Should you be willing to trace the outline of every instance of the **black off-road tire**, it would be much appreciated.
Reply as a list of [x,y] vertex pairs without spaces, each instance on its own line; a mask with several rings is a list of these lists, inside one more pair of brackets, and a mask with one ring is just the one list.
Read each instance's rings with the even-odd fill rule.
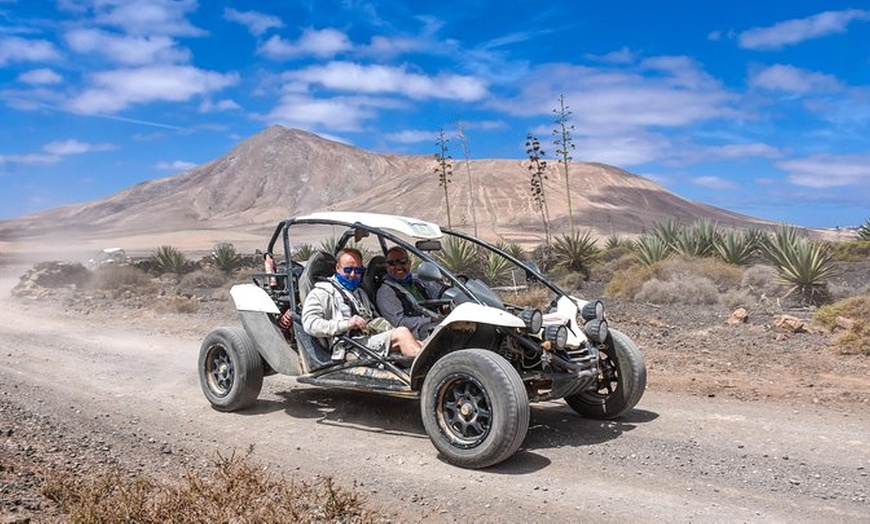
[[568,405],[578,413],[585,417],[597,419],[614,419],[631,410],[641,398],[645,390],[646,382],[646,368],[644,355],[629,337],[619,331],[610,329],[611,339],[605,348],[601,348],[601,374],[595,388],[564,398]]
[[421,395],[421,414],[426,431],[432,442],[449,463],[465,468],[484,468],[501,462],[513,455],[521,445],[528,431],[530,412],[528,395],[518,372],[500,355],[484,349],[465,349],[445,355],[430,370],[423,384]]
[[254,403],[262,388],[264,373],[264,361],[253,345],[247,333],[241,328],[223,327],[211,331],[203,340],[198,359],[198,365],[200,384],[204,394],[215,410],[228,412],[242,409]]

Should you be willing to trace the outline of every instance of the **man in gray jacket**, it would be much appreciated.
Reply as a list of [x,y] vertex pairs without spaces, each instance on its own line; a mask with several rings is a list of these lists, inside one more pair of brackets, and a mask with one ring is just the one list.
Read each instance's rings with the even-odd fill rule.
[[[336,258],[335,274],[326,281],[317,283],[307,295],[303,304],[302,317],[303,329],[310,335],[319,339],[327,347],[331,347],[332,338],[341,334],[348,334],[370,349],[382,355],[386,355],[391,351],[396,351],[405,356],[415,356],[420,352],[421,346],[407,327],[398,327],[386,330],[374,328],[378,324],[383,325],[383,318],[378,322],[372,322],[376,317],[375,310],[365,293],[359,286],[363,271],[361,252],[352,248],[347,248],[340,251]],[[335,344],[332,357],[335,360],[344,359],[345,348]]]
[[378,310],[393,326],[405,326],[414,334],[416,338],[422,340],[428,336],[438,323],[432,316],[426,314],[419,308],[414,303],[437,297],[437,291],[413,275],[410,268],[410,262],[406,250],[399,246],[392,246],[385,255],[387,274],[382,285],[379,287],[376,298]]

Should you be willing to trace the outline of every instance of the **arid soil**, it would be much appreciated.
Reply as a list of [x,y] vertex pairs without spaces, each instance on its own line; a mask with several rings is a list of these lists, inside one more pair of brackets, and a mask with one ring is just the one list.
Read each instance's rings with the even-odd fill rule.
[[[387,520],[445,522],[595,521],[766,522],[865,522],[870,511],[870,357],[841,355],[831,345],[832,335],[824,332],[795,333],[774,327],[778,317],[786,313],[808,322],[813,311],[773,303],[750,310],[747,323],[726,324],[730,310],[721,306],[656,305],[608,300],[610,324],[631,336],[645,353],[649,375],[647,393],[633,412],[617,422],[583,420],[562,402],[533,404],[530,431],[519,453],[505,463],[483,471],[462,470],[442,462],[424,432],[417,402],[307,387],[286,376],[267,377],[258,405],[244,413],[224,414],[212,410],[199,389],[195,363],[200,340],[212,327],[238,324],[225,292],[194,290],[200,310],[183,314],[158,306],[167,296],[146,300],[134,294],[56,290],[35,298],[12,297],[10,293],[26,266],[0,265],[0,522],[64,521],[57,507],[38,492],[39,481],[53,471],[99,471],[106,468],[171,480],[188,471],[204,471],[217,453],[247,452],[272,473],[306,479],[329,475],[345,487],[362,491]],[[178,292],[178,282],[162,281],[170,294]],[[860,285],[866,274],[855,274],[850,285]],[[598,294],[601,286],[590,285],[584,292]]]

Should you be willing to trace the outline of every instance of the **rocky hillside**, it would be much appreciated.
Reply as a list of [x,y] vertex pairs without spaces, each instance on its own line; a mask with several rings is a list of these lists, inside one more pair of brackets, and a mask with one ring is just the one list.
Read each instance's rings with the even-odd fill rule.
[[[12,241],[37,237],[62,228],[82,236],[107,238],[149,234],[213,231],[261,232],[281,218],[321,210],[355,210],[410,215],[446,224],[443,192],[434,173],[435,163],[433,156],[380,155],[306,133],[273,126],[245,141],[224,156],[171,177],[141,183],[102,200],[59,209],[0,223],[0,240]],[[605,164],[572,162],[570,172],[575,223],[580,229],[592,228],[597,235],[638,233],[656,222],[672,217],[687,223],[705,217],[729,227],[763,223],[759,220],[683,199],[651,181]],[[464,161],[454,161],[454,175],[449,190],[453,225],[471,229],[475,216],[481,236],[533,241],[540,238],[541,221],[528,192],[528,171],[523,160],[472,160],[469,165],[474,190],[469,192],[468,175]],[[549,164],[546,195],[554,231],[567,231],[569,222],[562,175],[554,161]]]

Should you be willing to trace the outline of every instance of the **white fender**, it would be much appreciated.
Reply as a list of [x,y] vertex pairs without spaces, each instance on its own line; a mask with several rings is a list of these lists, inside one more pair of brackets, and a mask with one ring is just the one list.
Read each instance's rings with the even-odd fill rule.
[[269,313],[279,314],[280,312],[277,306],[269,295],[261,288],[253,284],[241,284],[232,286],[230,293],[237,310],[242,311],[255,311]]
[[468,322],[488,324],[509,327],[521,328],[525,327],[525,323],[518,317],[503,310],[470,302],[466,302],[456,306],[453,310],[441,323],[441,325],[447,325],[456,322]]

